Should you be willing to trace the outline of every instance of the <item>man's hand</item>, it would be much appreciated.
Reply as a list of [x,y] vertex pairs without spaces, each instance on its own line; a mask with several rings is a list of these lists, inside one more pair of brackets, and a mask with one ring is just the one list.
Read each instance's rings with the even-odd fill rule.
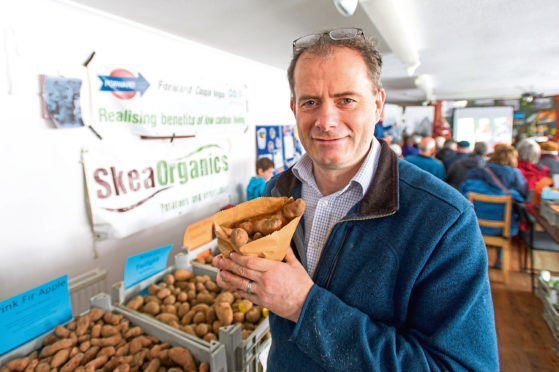
[[[304,268],[294,255],[293,250],[289,248],[284,262],[280,262],[256,257],[244,256],[237,253],[232,253],[229,259],[225,258],[220,254],[213,259],[213,265],[221,270],[217,277],[217,284],[222,287],[233,291],[255,303],[264,306],[277,315],[297,323],[303,305],[310,290],[314,283]],[[248,283],[252,281],[250,293],[247,293]]]

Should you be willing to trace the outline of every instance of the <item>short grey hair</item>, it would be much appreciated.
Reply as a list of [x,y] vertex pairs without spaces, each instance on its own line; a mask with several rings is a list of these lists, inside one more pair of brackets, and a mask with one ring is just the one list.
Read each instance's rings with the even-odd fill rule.
[[527,161],[531,163],[536,164],[540,160],[541,154],[541,148],[535,140],[531,139],[524,139],[519,142],[517,146],[518,156],[518,160],[523,161]]
[[484,156],[488,151],[488,147],[487,143],[483,142],[476,142],[474,146],[473,153],[477,155]]

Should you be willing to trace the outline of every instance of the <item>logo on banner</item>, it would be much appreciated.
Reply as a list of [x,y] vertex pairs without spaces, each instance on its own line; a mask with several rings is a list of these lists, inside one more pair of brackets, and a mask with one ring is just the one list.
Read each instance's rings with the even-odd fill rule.
[[142,97],[150,85],[140,72],[136,78],[130,71],[123,69],[115,69],[108,76],[104,75],[98,75],[102,82],[102,85],[99,91],[109,91],[117,98],[123,100],[128,100],[133,98],[138,91]]
[[114,165],[100,167],[94,170],[93,175],[96,196],[101,200],[108,199],[119,199],[127,194],[131,195],[135,194],[142,195],[129,205],[115,208],[109,207],[100,207],[111,212],[126,212],[138,207],[154,197],[161,192],[169,189],[174,186],[181,186],[198,179],[209,178],[229,171],[229,160],[222,147],[215,144],[209,144],[200,147],[188,154],[179,158],[171,160],[160,160],[154,166],[148,165],[123,169]]

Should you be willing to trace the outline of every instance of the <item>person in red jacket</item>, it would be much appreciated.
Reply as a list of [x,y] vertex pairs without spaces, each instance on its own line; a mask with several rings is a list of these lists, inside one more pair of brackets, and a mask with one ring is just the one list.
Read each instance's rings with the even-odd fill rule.
[[517,144],[518,158],[518,168],[526,180],[527,184],[529,190],[533,190],[537,182],[544,177],[549,177],[549,170],[547,166],[541,167],[538,165],[541,155],[541,148],[535,140],[531,139],[525,139]]

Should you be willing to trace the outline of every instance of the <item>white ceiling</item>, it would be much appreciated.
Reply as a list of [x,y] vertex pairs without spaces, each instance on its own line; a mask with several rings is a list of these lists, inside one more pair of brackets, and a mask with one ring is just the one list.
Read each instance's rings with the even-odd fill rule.
[[[283,69],[287,68],[291,55],[292,40],[300,36],[330,28],[353,26],[362,28],[367,36],[376,36],[384,56],[382,79],[389,101],[399,103],[420,102],[426,99],[424,92],[416,87],[415,82],[418,75],[428,75],[432,83],[434,99],[515,98],[528,91],[548,95],[559,95],[559,0],[362,0],[353,16],[345,17],[337,12],[331,0],[74,0],[72,1],[238,55]],[[393,52],[365,10],[378,6],[395,6],[419,55],[420,65],[413,76],[408,76],[404,66]]]

